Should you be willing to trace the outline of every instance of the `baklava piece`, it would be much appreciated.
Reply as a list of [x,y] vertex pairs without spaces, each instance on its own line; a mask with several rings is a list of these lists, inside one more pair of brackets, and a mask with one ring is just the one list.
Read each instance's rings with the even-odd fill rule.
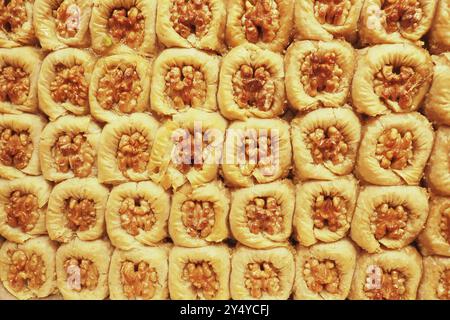
[[292,150],[290,140],[289,125],[286,121],[279,119],[262,119],[250,118],[245,121],[237,121],[232,123],[228,128],[224,148],[222,170],[223,175],[228,185],[236,187],[249,187],[255,184],[272,182],[276,180],[287,176],[291,166]]
[[46,217],[46,226],[50,239],[60,242],[66,243],[74,238],[78,238],[85,241],[95,240],[101,238],[105,233],[105,217],[106,205],[109,194],[109,190],[98,182],[96,178],[72,178],[56,185],[53,189],[49,199]]
[[290,180],[283,180],[266,184],[262,184],[233,191],[230,215],[230,225],[232,233],[235,239],[246,246],[257,249],[271,248],[282,246],[286,246],[292,231],[292,219],[294,211],[295,196],[294,187]]
[[110,244],[106,240],[83,241],[75,239],[68,243],[63,244],[59,247],[56,253],[56,262],[57,284],[59,290],[65,300],[101,300],[106,298],[109,292],[108,285],[108,275],[110,263],[110,258],[113,250]]
[[296,186],[296,193],[295,210],[293,224],[297,241],[304,246],[310,246],[319,242],[334,242],[345,237],[349,231],[356,203],[358,188],[358,184],[357,180],[350,176],[330,181],[312,181],[301,183]]
[[361,125],[357,116],[348,107],[343,108],[322,108],[311,112],[305,115],[300,115],[291,122],[291,129],[295,174],[301,180],[315,179],[316,180],[333,180],[339,177],[350,174],[352,172],[356,159],[356,155],[361,136]]
[[450,258],[434,256],[436,257],[425,257],[423,260],[423,274],[418,293],[418,299],[423,300],[450,300]]
[[156,54],[156,37],[155,28],[157,0],[94,0],[94,5],[90,22],[90,32],[92,40],[92,47],[98,54],[107,54],[125,52],[133,50],[138,53],[146,56]]
[[156,27],[156,31],[159,41],[167,47],[197,48],[209,51],[223,52],[225,49],[223,33],[224,35],[227,14],[225,6],[226,1],[222,0],[158,0],[158,5]]
[[51,185],[40,176],[38,177],[25,177],[10,181],[0,180],[0,235],[12,242],[23,243],[27,240],[47,233],[45,224],[46,218],[47,206],[51,190]]
[[29,240],[22,244],[18,244],[7,241],[2,246],[0,250],[0,278],[4,286],[8,292],[18,299],[25,300],[25,299],[44,298],[56,293],[57,289],[56,286],[55,257],[57,246],[46,237],[39,237]]
[[15,114],[19,114],[23,112],[33,113],[37,111],[38,107],[38,96],[37,87],[39,74],[42,62],[42,56],[38,49],[27,47],[9,49],[0,49],[0,113]]
[[230,278],[230,288],[232,300],[287,300],[291,294],[294,282],[295,270],[295,263],[293,254],[291,248],[276,248],[256,250],[248,248],[240,245],[233,253],[232,258],[232,270]]
[[167,121],[161,126],[156,134],[154,145],[150,159],[149,171],[151,179],[156,183],[160,184],[166,189],[172,188],[175,190],[180,187],[187,181],[194,187],[204,184],[213,180],[217,177],[220,163],[225,132],[227,124],[225,120],[217,113],[211,113],[196,109],[191,109],[182,113],[175,114],[172,121]]
[[89,85],[91,76],[96,60],[94,56],[86,51],[78,49],[66,48],[49,54],[44,60],[42,66],[39,77],[38,84],[39,108],[53,121],[59,117],[67,114],[82,115],[89,114]]
[[429,37],[429,43],[430,51],[435,54],[439,54],[450,50],[450,18],[449,20],[450,12],[450,0],[438,0],[437,7],[433,23],[430,30]]
[[154,245],[161,241],[168,236],[167,229],[167,225],[170,209],[170,197],[169,193],[165,192],[162,187],[149,181],[135,183],[133,182],[120,185],[113,188],[109,196],[105,215],[108,235],[113,245],[122,250],[129,250],[140,245]]
[[233,120],[245,120],[249,117],[266,118],[274,118],[282,114],[285,109],[285,96],[284,79],[283,60],[282,56],[265,49],[262,49],[252,44],[245,44],[232,49],[224,58],[221,67],[219,88],[217,97],[221,113],[228,119]]
[[363,253],[358,257],[349,298],[352,300],[416,300],[417,291],[422,274],[422,258],[418,253],[414,247],[407,247],[400,250],[381,251],[381,253],[373,254]]
[[359,150],[356,168],[356,172],[360,179],[372,184],[379,185],[399,185],[403,184],[412,185],[418,185],[422,177],[424,169],[431,152],[433,144],[434,136],[433,128],[426,118],[420,114],[415,113],[385,115],[370,121],[363,127],[363,136]]
[[293,25],[293,20],[294,0],[229,0],[227,6],[228,11],[226,31],[226,39],[227,43],[231,48],[246,43],[252,43],[269,50],[277,52],[282,52],[288,44],[291,37]]
[[294,298],[298,300],[345,300],[349,293],[351,286],[352,279],[355,269],[357,255],[357,251],[354,245],[348,240],[344,239],[333,243],[319,243],[308,248],[299,246],[296,256],[296,278],[294,288]]
[[178,300],[230,300],[229,286],[230,272],[230,250],[224,245],[213,245],[208,247],[194,248],[174,247],[171,251],[169,257],[169,275],[168,280],[171,299]]
[[172,115],[190,108],[194,108],[203,109],[207,111],[217,111],[216,95],[218,82],[219,66],[219,57],[193,48],[187,49],[179,48],[177,49],[168,49],[163,51],[154,62],[153,70],[151,94],[151,102],[152,110],[162,115]]
[[89,87],[89,101],[91,114],[99,121],[110,123],[118,120],[120,116],[149,111],[151,72],[151,62],[142,57],[132,54],[121,54],[106,57],[98,60],[93,71]]
[[417,110],[429,89],[432,80],[433,66],[431,58],[426,50],[410,44],[384,44],[362,49],[358,54],[354,77],[352,84],[352,101],[357,111],[372,116],[376,116],[393,112],[396,113],[405,113]]
[[43,49],[50,51],[58,50],[63,48],[72,47],[86,47],[90,45],[89,24],[93,4],[93,0],[35,0],[34,13],[34,24],[36,35]]
[[430,209],[428,219],[424,229],[418,239],[418,245],[423,256],[436,255],[440,255],[450,257],[450,198],[444,197],[432,196],[430,203]]
[[27,175],[31,175],[35,176],[40,175],[41,171],[39,161],[39,141],[41,133],[45,125],[45,120],[39,116],[26,114],[20,115],[0,115],[0,178],[7,179],[13,179],[25,177]]
[[37,42],[33,25],[33,20],[34,0],[0,0],[0,48],[11,48],[26,45],[32,45]]
[[359,29],[360,41],[365,45],[369,44],[392,43],[412,43],[420,46],[423,45],[422,38],[428,31],[431,26],[435,12],[436,6],[438,1],[434,0],[366,0],[362,9]]
[[386,187],[368,186],[363,188],[359,195],[350,231],[351,237],[360,247],[371,253],[380,252],[382,248],[395,249],[400,249],[412,243],[422,230],[427,219],[429,210],[428,199],[428,195],[426,189],[414,186],[390,186]]
[[58,182],[75,177],[82,178],[96,176],[97,172],[97,153],[101,132],[101,128],[88,116],[79,117],[71,115],[67,115],[57,119],[55,122],[50,122],[44,129],[41,136],[39,154],[43,175],[46,179],[54,182]]
[[128,251],[123,251],[119,249],[115,249],[111,259],[108,280],[110,291],[110,300],[163,300],[168,298],[168,285],[167,281],[168,275],[168,252],[164,248],[156,247],[147,247],[142,246]]
[[148,180],[149,175],[148,170],[153,142],[156,142],[155,137],[159,124],[152,116],[141,113],[136,113],[129,116],[120,117],[115,121],[106,125],[103,129],[100,139],[100,145],[98,151],[98,178],[101,183],[113,184],[117,184],[129,181],[139,181]]
[[308,111],[322,107],[339,107],[344,105],[350,90],[350,86],[353,75],[355,55],[354,51],[350,44],[343,41],[335,41],[326,42],[316,41],[302,41],[296,42],[289,47],[285,56],[286,88],[287,96],[291,106],[295,109],[301,111]]
[[228,191],[220,182],[212,182],[194,188],[187,183],[173,194],[169,222],[169,233],[175,245],[186,247],[200,247],[224,241],[229,236],[228,223],[228,219],[230,196]]
[[433,192],[441,195],[450,196],[450,127],[445,127],[443,126],[438,129],[436,133],[434,147],[428,164],[427,177],[427,181]]

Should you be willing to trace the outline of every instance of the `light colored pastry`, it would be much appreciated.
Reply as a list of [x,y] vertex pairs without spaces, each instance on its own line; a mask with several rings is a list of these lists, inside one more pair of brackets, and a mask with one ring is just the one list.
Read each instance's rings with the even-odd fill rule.
[[434,147],[429,160],[427,174],[427,181],[434,193],[446,196],[450,196],[450,127],[445,127],[443,126],[438,129],[436,133]]
[[435,256],[431,257],[425,257],[423,260],[423,277],[422,277],[418,293],[418,300],[450,300],[450,258]]
[[37,42],[33,25],[33,20],[34,0],[24,0],[20,1],[1,1],[0,8],[2,12],[2,21],[0,31],[0,48],[11,48],[26,45],[32,45]]
[[450,0],[441,0],[437,2],[437,7],[434,20],[429,34],[429,41],[430,51],[435,54],[438,54],[450,50],[450,22],[449,18],[450,12]]

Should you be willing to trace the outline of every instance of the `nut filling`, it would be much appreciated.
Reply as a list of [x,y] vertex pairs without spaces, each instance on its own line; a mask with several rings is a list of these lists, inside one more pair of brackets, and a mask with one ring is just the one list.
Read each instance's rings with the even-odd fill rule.
[[144,199],[140,199],[126,198],[122,203],[119,209],[120,219],[121,225],[124,230],[129,234],[133,236],[137,236],[141,230],[147,232],[151,230],[153,226],[156,222],[156,217],[148,201]]
[[89,85],[84,76],[84,68],[80,65],[74,65],[69,67],[62,64],[57,64],[55,67],[55,77],[50,85],[51,98],[58,103],[63,103],[68,102],[77,106],[86,106],[88,98],[88,89]]
[[319,195],[315,200],[313,207],[313,216],[312,216],[315,228],[322,229],[326,228],[331,231],[335,232],[344,227],[348,225],[347,216],[346,218],[347,210],[347,202],[343,197],[335,195]]
[[200,39],[207,34],[209,26],[213,18],[210,5],[209,0],[172,0],[172,5],[170,9],[170,21],[172,22],[174,30],[182,37],[187,39],[192,37]]
[[272,263],[268,262],[262,262],[258,263],[249,263],[246,270],[244,275],[245,279],[245,286],[249,291],[252,297],[259,299],[265,293],[273,296],[277,294],[281,288],[280,281],[280,271],[274,267]]
[[28,0],[2,0],[0,3],[0,29],[7,34],[11,32],[18,32],[27,19],[27,14],[25,4]]
[[241,19],[241,23],[244,28],[246,38],[249,42],[256,43],[260,40],[264,42],[270,42],[274,40],[280,27],[280,14],[276,0],[249,0],[245,2],[245,11]]
[[143,90],[140,83],[140,78],[135,66],[129,65],[122,64],[112,67],[107,70],[104,76],[100,79],[97,92],[96,93],[96,97],[103,109],[119,111],[123,113],[130,113],[134,111],[137,106],[137,103],[139,96]]
[[320,24],[343,25],[344,25],[346,21],[350,11],[352,5],[350,0],[314,0],[314,14],[317,20]]
[[317,293],[324,291],[334,294],[338,293],[340,280],[339,275],[340,273],[335,261],[327,259],[321,261],[315,258],[311,258],[305,262],[303,270],[304,279],[309,289]]
[[208,147],[208,143],[201,132],[192,133],[187,130],[185,130],[182,134],[173,136],[174,147],[173,150],[173,156],[172,158],[177,169],[184,174],[188,173],[192,168],[197,170],[201,170],[203,168],[203,164],[207,161],[210,155],[210,151]]
[[21,291],[25,289],[38,289],[46,282],[46,269],[45,264],[41,257],[35,253],[28,255],[23,250],[9,250],[8,253],[10,260],[10,264],[8,272],[8,282],[15,291]]
[[265,174],[270,175],[274,173],[275,167],[275,159],[274,154],[272,154],[273,146],[276,151],[276,145],[272,146],[271,132],[268,132],[267,135],[262,134],[258,136],[252,134],[249,136],[244,138],[237,141],[237,148],[243,148],[244,152],[245,159],[244,163],[240,164],[240,170],[243,175],[248,176],[252,175],[253,171],[259,167]]
[[35,226],[38,221],[40,215],[39,212],[39,206],[38,201],[36,196],[32,194],[24,193],[20,191],[13,191],[10,196],[8,204],[5,207],[5,212],[7,216],[7,222],[10,227],[15,228],[20,228],[24,232],[28,232],[32,230]]
[[321,52],[317,51],[309,54],[304,58],[304,61],[301,67],[301,82],[307,94],[314,97],[323,92],[328,93],[336,93],[339,89],[339,79],[343,76],[343,71],[339,66],[337,62],[337,56],[335,52]]
[[65,201],[65,206],[64,210],[67,215],[68,222],[67,225],[71,230],[76,231],[84,231],[88,230],[95,225],[96,221],[96,217],[95,202],[89,199],[77,199],[71,197]]
[[450,300],[450,269],[446,269],[442,274],[439,280],[437,290],[437,295],[439,299],[446,300]]
[[251,233],[256,234],[263,232],[273,235],[279,233],[283,230],[283,217],[280,205],[274,197],[262,197],[260,198],[256,198],[251,201],[246,205],[246,209],[247,225]]
[[199,107],[204,104],[206,97],[206,84],[203,72],[198,68],[187,65],[189,66],[177,67],[172,67],[167,73],[165,77],[165,82],[166,88],[165,92],[172,101],[173,105],[177,110],[186,107],[184,106]]
[[386,31],[390,33],[404,30],[411,31],[417,28],[423,16],[423,11],[419,0],[383,0],[381,9],[384,11],[384,16],[383,23],[385,27]]
[[140,10],[136,6],[128,9],[124,8],[118,9],[114,9],[111,14],[111,16],[108,20],[107,27],[109,31],[113,38],[117,41],[121,41],[125,42],[129,46],[135,48],[139,47],[143,43],[144,37],[145,24],[145,20],[144,16]]
[[364,287],[364,290],[367,297],[373,300],[402,300],[406,291],[406,276],[400,271],[394,270],[386,271],[381,268],[377,267],[377,269],[381,270],[381,274],[375,274],[375,278],[380,277],[379,280],[373,281],[374,273],[368,271],[366,275],[366,283]]
[[396,240],[402,238],[405,233],[405,229],[408,221],[408,212],[403,205],[394,206],[384,203],[376,208],[372,213],[370,217],[371,225],[371,230],[374,234],[377,240],[385,238]]
[[241,108],[257,108],[262,111],[267,111],[272,107],[274,99],[275,89],[275,85],[270,73],[265,67],[254,67],[247,65],[242,65],[239,70],[233,77],[232,81],[235,101]]
[[91,174],[96,158],[96,154],[90,143],[87,140],[86,133],[65,133],[58,138],[52,150],[52,154],[55,160],[56,169],[63,174],[72,171],[76,177],[86,177]]
[[410,131],[402,132],[395,128],[391,128],[383,132],[378,139],[376,149],[375,156],[383,169],[401,170],[407,167],[411,163],[413,156],[413,135]]
[[443,238],[450,244],[450,207],[448,207],[442,212],[440,224],[440,232]]
[[121,276],[121,282],[123,287],[123,291],[125,295],[128,299],[134,299],[138,298],[146,300],[150,299],[154,296],[158,282],[157,273],[155,269],[151,267],[147,262],[142,261],[138,263],[130,261],[124,261],[121,266],[120,272]]
[[30,88],[30,83],[29,74],[19,67],[9,66],[8,65],[0,68],[0,102],[9,102],[16,105],[21,105],[27,100]]
[[326,129],[318,128],[312,132],[308,134],[308,140],[307,147],[311,150],[311,154],[315,163],[317,164],[321,164],[330,160],[334,165],[342,163],[349,151],[348,143],[347,145],[344,135],[335,126],[331,126]]
[[129,177],[128,170],[130,169],[135,172],[140,173],[145,172],[150,156],[149,147],[149,143],[142,133],[138,132],[135,132],[130,135],[123,134],[120,139],[117,154],[118,166],[124,176]]
[[181,210],[183,213],[182,217],[182,221],[188,233],[192,237],[197,237],[204,238],[208,236],[212,231],[215,221],[214,203],[206,201],[198,201],[188,200],[183,203]]
[[30,136],[28,132],[24,131],[17,132],[9,128],[5,128],[0,134],[0,160],[2,164],[8,166],[12,166],[20,170],[26,168],[32,156],[33,152],[33,144]]
[[182,279],[185,281],[189,281],[191,285],[191,288],[195,291],[197,295],[206,299],[211,299],[215,297],[218,291],[220,286],[217,275],[213,267],[210,262],[204,261],[197,262],[190,262],[186,264],[183,270]]
[[56,30],[58,35],[64,38],[71,38],[75,36],[78,32],[80,28],[81,10],[79,6],[77,5],[75,0],[64,0],[57,9],[52,12],[54,20],[55,18]]
[[70,282],[74,277],[75,279],[74,283],[70,283],[70,288],[75,291],[79,292],[85,289],[89,290],[93,290],[97,287],[99,278],[99,273],[97,268],[95,264],[90,260],[82,258],[70,258],[65,261],[64,266],[64,270],[66,271],[67,281]]

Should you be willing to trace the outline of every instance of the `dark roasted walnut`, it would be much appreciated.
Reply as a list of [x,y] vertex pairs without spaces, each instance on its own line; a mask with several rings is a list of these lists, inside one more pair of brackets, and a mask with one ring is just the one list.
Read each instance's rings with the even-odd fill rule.
[[326,129],[318,128],[312,132],[308,134],[309,141],[306,146],[311,149],[311,153],[315,163],[320,164],[330,160],[334,164],[339,164],[343,162],[345,158],[349,151],[349,147],[345,140],[344,135],[335,126],[331,126]]
[[308,288],[314,292],[319,293],[325,291],[333,294],[338,293],[340,280],[339,274],[340,276],[339,270],[335,262],[331,260],[319,260],[316,258],[311,258],[307,261],[306,261],[303,267],[303,275]]
[[388,169],[401,170],[407,167],[410,163],[413,157],[413,135],[410,131],[402,132],[395,128],[391,128],[384,131],[377,140],[376,157],[383,169]]
[[113,10],[107,24],[109,31],[113,38],[117,41],[122,41],[131,47],[136,48],[140,46],[143,43],[145,30],[145,20],[144,16],[140,10],[134,6],[130,8],[122,8]]
[[36,225],[40,217],[38,200],[36,196],[32,194],[26,193],[19,191],[13,191],[10,196],[9,201],[5,206],[5,212],[7,216],[7,222],[10,227],[15,228],[20,228],[24,232],[28,232],[32,230]]
[[155,269],[151,267],[147,262],[142,261],[138,263],[133,262],[127,260],[122,263],[120,271],[121,279],[120,277],[123,288],[124,295],[129,299],[140,299],[149,300],[154,296],[158,282],[157,273]]
[[84,231],[88,230],[95,225],[96,221],[96,217],[95,202],[89,199],[82,199],[70,198],[66,200],[64,209],[66,213],[68,221],[68,226],[71,230],[76,231]]
[[313,208],[313,215],[314,227],[320,229],[326,228],[333,232],[337,231],[348,224],[346,215],[347,213],[347,205],[346,201],[343,197],[335,195],[333,196],[329,196],[319,195],[316,199]]
[[68,102],[74,105],[81,106],[87,105],[88,95],[88,89],[89,85],[85,78],[83,65],[74,65],[69,67],[62,64],[57,64],[55,67],[55,77],[51,83],[50,86],[51,97],[55,102],[62,103]]
[[197,201],[189,200],[184,202],[181,208],[182,214],[182,221],[188,233],[191,237],[195,237],[206,238],[212,231],[214,225],[215,219],[215,214],[214,210],[213,203],[206,201]]
[[264,293],[274,296],[278,293],[281,287],[280,282],[280,271],[276,268],[275,268],[271,262],[263,262],[259,263],[255,262],[248,264],[244,275],[245,279],[245,286],[249,291],[251,296],[257,299],[261,298]]
[[20,170],[26,168],[28,165],[33,153],[33,143],[30,136],[29,132],[23,131],[17,132],[8,128],[6,128],[1,131],[0,136],[0,160],[3,165],[15,167],[15,168]]
[[30,88],[30,83],[29,74],[21,68],[8,65],[0,68],[0,102],[9,102],[13,104],[18,105],[25,103],[28,97]]
[[181,109],[186,106],[199,107],[204,104],[206,96],[206,83],[203,72],[198,68],[187,65],[189,66],[177,67],[172,67],[165,76],[165,80],[166,88],[165,92],[172,101],[176,109]]
[[245,2],[245,11],[242,18],[242,24],[245,30],[245,36],[249,42],[256,43],[260,40],[264,42],[270,42],[274,40],[280,27],[280,15],[277,2],[274,0],[249,0]]
[[199,262],[190,262],[186,264],[183,270],[182,279],[185,281],[189,281],[193,290],[199,295],[207,299],[211,299],[215,297],[218,291],[220,286],[217,275],[213,267],[209,262],[205,261]]
[[128,233],[133,236],[137,236],[141,230],[147,232],[151,230],[156,221],[156,217],[148,201],[144,199],[140,199],[126,198],[122,203],[120,209],[119,207],[120,220],[122,228]]
[[181,36],[184,38],[188,38],[192,35],[198,38],[202,38],[208,31],[209,26],[212,20],[212,14],[209,0],[172,0],[172,5],[170,9],[170,21],[172,22],[174,30]]
[[8,281],[11,287],[16,291],[21,291],[25,289],[38,289],[46,282],[46,271],[45,264],[41,257],[35,253],[27,254],[21,250],[10,250],[8,253],[10,259],[10,263],[8,273]]

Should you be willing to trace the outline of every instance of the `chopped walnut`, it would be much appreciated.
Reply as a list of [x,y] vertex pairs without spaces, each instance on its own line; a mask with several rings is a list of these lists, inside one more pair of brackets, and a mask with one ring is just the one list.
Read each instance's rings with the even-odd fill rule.
[[275,89],[275,85],[270,73],[265,67],[259,67],[255,68],[248,65],[242,65],[233,77],[232,81],[235,100],[239,107],[244,108],[254,107],[266,112],[272,107],[274,99]]
[[441,234],[448,243],[450,244],[450,207],[447,207],[442,213],[440,223],[440,232]]
[[145,300],[149,300],[154,296],[158,282],[157,273],[155,269],[151,267],[147,262],[142,261],[138,263],[133,262],[127,260],[122,263],[120,270],[121,278],[121,282],[123,286],[123,291],[125,295],[128,299],[133,299],[140,298]]
[[37,198],[34,194],[26,193],[16,190],[11,193],[8,204],[5,207],[5,212],[7,216],[7,222],[10,227],[15,228],[20,228],[24,232],[28,232],[32,230],[35,226],[40,217],[39,210],[39,206]]
[[281,287],[280,282],[280,271],[276,268],[275,268],[271,262],[262,262],[258,263],[256,262],[254,263],[249,263],[244,274],[245,282],[245,286],[249,291],[251,296],[258,299],[261,298],[264,293],[267,293],[272,296],[277,294]]
[[324,291],[334,294],[338,293],[340,280],[339,277],[339,270],[337,266],[335,261],[327,259],[322,261],[316,258],[310,258],[305,263],[303,269],[303,273],[305,281],[309,289],[317,293]]
[[139,96],[143,90],[140,83],[140,78],[135,66],[129,65],[121,64],[116,66],[109,68],[99,82],[98,88],[96,95],[101,107],[107,110],[117,110],[124,113],[131,113],[136,109]]
[[214,298],[218,291],[220,286],[217,274],[214,270],[213,266],[209,262],[205,261],[201,261],[197,262],[190,262],[185,265],[183,270],[182,279],[185,281],[189,281],[193,290],[197,293],[196,294],[206,299],[210,299]]
[[97,268],[95,264],[90,260],[82,258],[75,258],[73,257],[66,260],[64,264],[64,269],[66,273],[68,279],[74,275],[74,270],[76,270],[76,274],[79,275],[79,286],[71,286],[72,290],[79,292],[84,289],[93,290],[97,287],[99,278],[99,273]]
[[275,166],[274,164],[275,158],[272,152],[273,147],[272,144],[271,133],[269,132],[266,134],[268,135],[262,134],[257,135],[251,134],[241,140],[236,141],[238,149],[243,147],[245,158],[245,163],[240,164],[240,170],[243,175],[250,176],[257,167],[265,173],[263,174],[272,175],[274,172]]
[[144,199],[139,199],[127,198],[123,200],[123,201],[119,209],[120,219],[121,225],[124,230],[128,233],[133,236],[137,236],[141,230],[147,232],[151,230],[153,226],[156,222],[156,217],[148,201]]
[[280,205],[274,197],[258,197],[260,198],[255,198],[246,205],[246,210],[247,224],[249,229],[251,233],[256,234],[263,232],[267,232],[268,234],[273,235],[281,232],[283,228],[283,216]]
[[326,129],[318,128],[312,132],[308,134],[309,141],[306,146],[311,149],[311,153],[315,163],[320,164],[330,160],[334,165],[342,163],[349,151],[349,147],[345,140],[345,136],[335,126],[331,126]]
[[81,17],[81,10],[74,0],[64,0],[57,9],[53,10],[52,15],[55,20],[56,28],[58,35],[65,38],[69,38],[73,37],[77,34],[80,29]]
[[88,177],[92,172],[93,166],[96,159],[96,152],[88,141],[85,133],[75,133],[71,132],[69,133],[65,133],[59,136],[55,144],[52,149],[52,155],[54,156],[56,167],[59,172],[66,173],[72,170],[76,177]]
[[395,270],[387,271],[380,268],[382,272],[379,276],[381,277],[379,285],[373,284],[372,281],[373,274],[369,272],[366,273],[366,283],[364,289],[365,293],[367,297],[373,300],[401,300],[406,291],[406,276],[400,271]]
[[0,136],[0,162],[4,165],[8,166],[12,166],[20,170],[26,168],[32,156],[33,152],[33,143],[29,133],[25,131],[18,132],[12,129],[6,128],[1,131]]
[[329,24],[339,26],[344,25],[346,21],[350,11],[352,5],[350,0],[314,0],[314,14],[319,23],[324,24]]
[[301,81],[305,90],[310,96],[314,97],[323,92],[330,93],[334,93],[338,91],[339,87],[339,81],[343,74],[343,71],[337,63],[337,56],[335,52],[321,52],[317,51],[309,54],[304,58],[304,61],[301,67]]
[[8,282],[15,291],[20,291],[26,288],[31,289],[38,289],[46,282],[46,268],[41,256],[33,252],[28,254],[21,250],[9,250],[8,255],[10,259],[10,263],[8,273]]
[[245,3],[245,11],[242,17],[241,22],[244,28],[246,38],[249,42],[256,43],[260,40],[264,42],[270,42],[274,40],[280,27],[280,13],[278,9],[278,4],[276,0],[247,0]]
[[175,108],[180,110],[186,106],[199,107],[204,104],[206,96],[206,84],[203,72],[198,68],[188,65],[181,68],[176,66],[171,68],[167,73],[165,77],[165,82],[166,88],[165,92],[172,101]]
[[408,218],[408,211],[402,205],[392,206],[386,203],[384,203],[376,208],[374,212],[370,216],[371,225],[371,229],[374,234],[376,239],[378,240],[383,238],[387,238],[395,240],[402,238],[405,233],[405,229],[407,224]]
[[173,148],[175,164],[178,170],[185,174],[193,168],[198,170],[202,169],[204,162],[208,159],[209,155],[209,151],[207,147],[208,143],[203,138],[203,133],[197,132],[194,134],[186,130],[183,135],[175,136],[173,137],[174,143],[174,150]]
[[127,8],[113,9],[111,16],[108,20],[107,26],[112,37],[117,41],[123,41],[129,46],[135,48],[139,47],[143,42],[144,38],[145,24],[145,18],[141,11],[136,7]]
[[390,33],[402,30],[413,30],[417,28],[424,14],[419,0],[383,0],[381,8],[384,12],[384,16],[383,23],[385,27],[386,31]]
[[20,67],[16,67],[7,65],[0,68],[0,102],[9,102],[16,105],[20,105],[26,102],[29,94],[30,87],[30,83],[29,74]]
[[77,199],[72,197],[66,200],[64,209],[67,215],[68,222],[68,226],[71,230],[76,231],[85,231],[90,229],[96,222],[96,218],[95,201],[88,199]]
[[149,143],[142,133],[138,132],[135,132],[130,135],[123,134],[120,139],[117,154],[118,164],[119,170],[126,176],[128,176],[127,170],[131,169],[138,173],[143,173],[146,169],[150,156],[149,147]]
[[0,29],[6,33],[13,32],[17,32],[27,20],[27,13],[25,5],[27,0],[9,0],[4,1],[0,1]]
[[206,201],[197,201],[189,200],[184,202],[181,208],[182,214],[182,221],[187,230],[188,234],[192,237],[196,237],[205,238],[211,233],[214,225],[215,219],[214,204],[210,202]]
[[212,16],[210,0],[172,0],[172,5],[170,9],[170,21],[172,22],[174,30],[181,36],[184,38],[188,38],[192,35],[197,38],[201,38],[207,34],[209,26],[213,18]]
[[397,128],[392,128],[384,131],[378,138],[375,155],[380,164],[383,169],[387,169],[402,170],[408,166],[413,157],[413,135],[410,131],[400,132]]
[[450,300],[450,269],[446,269],[442,274],[439,280],[438,286],[437,289],[437,295],[439,299],[446,300]]
[[55,77],[50,85],[50,91],[52,99],[56,102],[60,103],[69,102],[74,105],[79,106],[86,106],[88,99],[88,90],[89,84],[86,80],[84,74],[84,69],[82,65],[74,65],[69,67],[60,63],[55,66]]
[[334,195],[334,196],[319,195],[315,200],[313,207],[313,215],[314,227],[320,229],[327,228],[334,233],[343,227],[348,225],[346,214],[347,214],[347,203],[345,199],[341,196]]

